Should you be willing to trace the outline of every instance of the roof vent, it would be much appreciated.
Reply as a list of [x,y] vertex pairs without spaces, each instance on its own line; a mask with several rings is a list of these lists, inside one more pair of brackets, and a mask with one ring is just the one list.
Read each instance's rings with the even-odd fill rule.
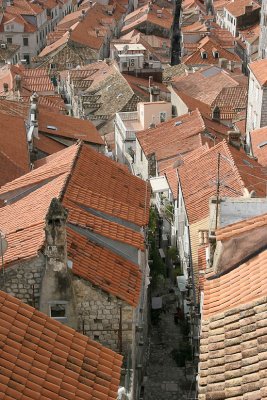
[[267,145],[267,141],[265,141],[261,143],[258,145],[259,150],[260,149],[265,146]]
[[174,124],[174,126],[178,126],[182,124],[182,121],[176,121]]
[[47,128],[51,130],[57,130],[57,127],[48,125],[47,124]]

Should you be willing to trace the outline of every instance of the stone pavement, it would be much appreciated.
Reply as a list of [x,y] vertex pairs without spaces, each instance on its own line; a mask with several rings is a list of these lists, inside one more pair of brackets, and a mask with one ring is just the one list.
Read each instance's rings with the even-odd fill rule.
[[193,399],[194,395],[191,390],[192,377],[184,367],[178,367],[171,353],[174,349],[177,350],[183,346],[183,337],[180,326],[174,323],[174,319],[173,315],[176,310],[176,300],[174,294],[165,295],[167,298],[168,306],[166,312],[162,312],[160,320],[157,325],[152,325],[150,337],[149,359],[144,386],[144,400],[180,400]]

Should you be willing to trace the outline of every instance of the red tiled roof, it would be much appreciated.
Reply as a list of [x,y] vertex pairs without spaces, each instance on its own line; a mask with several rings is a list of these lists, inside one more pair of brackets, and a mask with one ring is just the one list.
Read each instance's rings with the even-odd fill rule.
[[262,127],[251,132],[250,135],[253,154],[257,159],[260,164],[266,167],[267,165],[267,149],[266,144],[267,146],[267,127]]
[[96,216],[85,211],[75,203],[67,199],[64,199],[63,204],[65,208],[69,211],[68,217],[68,221],[73,224],[95,232],[103,236],[108,238],[126,243],[138,249],[144,249],[144,237],[138,232],[119,224],[115,222],[108,221],[103,218]]
[[[208,36],[204,37],[198,44],[198,49],[188,56],[185,56],[184,63],[187,65],[209,65],[209,64],[213,65],[219,63],[219,58],[214,58],[215,51],[219,53],[219,57],[227,60],[228,61],[232,61],[237,63],[241,63],[240,57],[233,53],[223,48],[220,43]],[[202,58],[202,54],[203,50],[206,54],[206,58]]]
[[[48,155],[50,155],[66,148],[65,144],[60,143],[56,140],[52,140],[54,139],[46,136],[41,133],[38,133],[38,138],[34,138],[34,147],[44,153]],[[36,163],[35,166],[36,168]]]
[[220,179],[223,183],[220,187],[220,196],[238,197],[243,195],[245,187],[248,191],[255,190],[258,197],[265,197],[266,193],[266,188],[264,172],[260,167],[258,163],[250,158],[241,150],[239,151],[232,147],[231,148],[223,141],[202,154],[184,162],[185,163],[178,168],[179,176],[185,202],[188,218],[191,223],[201,220],[209,215],[209,199],[216,194],[216,183],[218,155],[220,153],[223,157],[220,166]]
[[185,153],[198,147],[201,143],[200,133],[204,131],[205,126],[202,118],[198,110],[196,110],[191,113],[180,116],[158,125],[157,127],[148,129],[137,133],[137,138],[146,156],[155,153],[158,161],[176,156],[180,153]]
[[[137,29],[140,24],[148,22],[153,25],[159,26],[164,29],[171,29],[173,17],[167,8],[162,8],[155,4],[151,5],[147,4],[142,6],[126,16],[124,20],[125,24],[122,29],[122,33],[128,32],[134,30],[132,29]],[[159,11],[160,9],[162,13],[162,17],[158,17],[157,11]]]
[[68,247],[68,256],[73,262],[72,272],[89,281],[103,290],[121,299],[134,306],[138,305],[141,286],[141,273],[137,265],[113,253],[107,249],[91,242],[85,237],[69,228],[67,229]]
[[87,147],[83,146],[81,151],[81,155],[78,159],[72,174],[72,178],[69,183],[66,197],[78,203],[118,217],[134,223],[140,226],[144,225],[148,222],[149,208],[149,204],[146,204],[145,193],[147,190],[148,198],[150,193],[150,187],[146,187],[146,183],[140,179],[134,176],[119,164],[109,159],[105,156]]
[[0,188],[0,195],[18,190],[30,187],[39,183],[63,174],[65,173],[69,173],[71,169],[79,148],[76,144],[56,154],[56,157],[50,159],[51,161],[45,165],[24,175],[17,179],[5,185]]
[[[96,128],[92,122],[52,112],[48,112],[45,110],[40,109],[38,116],[38,130],[43,133],[47,134],[48,136],[55,137],[59,136],[60,137],[67,138],[75,140],[82,140],[91,144],[104,145],[104,142]],[[57,128],[55,129],[48,128],[51,126]]]
[[263,214],[258,216],[228,225],[227,226],[217,230],[216,233],[216,239],[219,241],[229,240],[228,239],[253,230],[263,226],[267,225],[267,214]]
[[205,104],[210,106],[216,98],[223,88],[230,87],[234,87],[240,84],[227,72],[215,66],[213,66],[204,68],[199,71],[192,73],[187,76],[183,77],[174,78],[172,85],[175,91],[180,97],[180,93],[181,94],[199,101]]
[[254,11],[258,9],[260,9],[260,5],[256,2],[251,0],[237,0],[230,2],[224,6],[227,11],[231,14],[236,17],[239,17],[245,14],[246,14],[246,6],[252,6],[252,10]]
[[30,170],[30,163],[24,118],[18,116],[8,115],[0,112],[0,165],[0,186],[26,173]]
[[56,321],[17,299],[3,292],[0,292],[0,335],[1,339],[0,362],[1,375],[0,384],[1,398],[6,399],[51,399],[60,400],[67,399],[87,400],[92,398],[97,400],[110,399],[117,399],[117,393],[119,385],[122,360],[122,356],[108,349],[66,326]]
[[267,291],[266,268],[267,252],[264,251],[251,260],[223,276],[214,279],[206,280],[204,291],[204,315],[202,321],[202,330],[200,343],[199,384],[199,399],[266,399],[266,366],[267,362],[266,341],[267,334],[266,321]]
[[[203,315],[205,319],[241,305],[246,304],[256,299],[267,295],[267,268],[266,270],[267,251],[263,251],[263,252],[237,268],[218,278],[212,279],[214,278],[207,279],[204,286],[205,299],[203,307]],[[257,275],[261,279],[255,279]]]
[[263,86],[267,86],[267,59],[262,59],[264,60],[259,60],[249,64],[249,68],[256,78],[262,87]]
[[[45,238],[44,231],[45,218],[52,199],[57,198],[62,201],[63,205],[70,209],[69,222],[74,227],[68,231],[69,251],[73,258],[74,264],[73,272],[99,285],[100,288],[113,294],[133,305],[137,302],[140,290],[140,276],[139,267],[108,249],[94,244],[85,235],[86,230],[93,230],[94,233],[139,249],[144,249],[143,237],[140,232],[132,230],[126,222],[130,222],[140,227],[148,222],[150,189],[144,181],[132,175],[123,167],[85,145],[76,144],[47,158],[45,164],[28,174],[3,187],[1,191],[2,198],[10,198],[14,196],[12,204],[0,208],[0,228],[6,235],[9,246],[5,256],[5,266],[34,257],[42,250]],[[112,266],[115,278],[108,285],[104,277],[108,275]],[[88,257],[90,257],[98,273],[93,272],[88,266]],[[76,224],[85,234],[73,232]],[[110,222],[106,215],[115,217],[116,222]],[[123,283],[118,281],[118,274],[126,279]],[[22,193],[23,197],[16,201],[17,193]],[[79,251],[75,253],[75,246],[79,246]],[[95,217],[96,211],[102,213]],[[95,256],[90,255],[91,250]],[[126,221],[120,223],[120,219]],[[28,188],[32,190],[27,193]]]

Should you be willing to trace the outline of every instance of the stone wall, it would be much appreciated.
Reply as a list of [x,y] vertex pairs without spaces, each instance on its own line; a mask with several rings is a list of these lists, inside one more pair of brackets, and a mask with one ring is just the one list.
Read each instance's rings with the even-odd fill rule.
[[16,297],[24,302],[37,308],[39,308],[40,292],[41,283],[43,275],[44,268],[45,262],[43,254],[33,259],[23,263],[17,264],[4,270],[0,271],[0,289],[13,296]]
[[113,296],[94,287],[91,283],[77,277],[73,277],[73,286],[76,299],[76,307],[78,319],[78,328],[81,332],[83,331],[88,336],[106,346],[116,351],[120,350],[119,330],[120,320],[120,306],[122,309],[121,313],[122,337],[122,352],[126,354],[132,342],[133,316],[133,307]]

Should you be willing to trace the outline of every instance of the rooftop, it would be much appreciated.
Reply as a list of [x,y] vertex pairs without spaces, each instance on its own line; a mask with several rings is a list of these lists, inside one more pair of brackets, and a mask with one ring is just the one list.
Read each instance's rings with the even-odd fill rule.
[[230,146],[224,140],[213,147],[201,154],[197,154],[193,157],[189,157],[178,169],[182,189],[188,217],[190,224],[201,220],[209,216],[209,199],[216,194],[216,182],[218,158],[218,154],[221,154],[220,173],[220,179],[223,183],[220,187],[220,196],[239,197],[245,195],[245,188],[249,193],[254,189],[257,197],[265,197],[266,193],[266,173],[255,160],[250,159],[241,149],[240,151]]
[[91,144],[104,145],[103,140],[95,127],[91,122],[87,120],[83,120],[75,118],[61,114],[50,112],[41,108],[38,114],[38,127],[39,131],[53,138],[58,136],[63,138],[67,138],[75,140],[82,140]]
[[256,2],[252,0],[236,0],[228,3],[224,6],[227,11],[235,17],[239,17],[245,14],[247,14],[246,7],[248,6],[252,6],[252,11],[258,10],[260,9],[260,5]]
[[84,400],[91,398],[103,400],[103,398],[116,399],[119,385],[122,360],[121,356],[85,336],[45,315],[17,299],[3,292],[0,292],[0,319],[1,353],[0,361],[1,375],[1,381],[0,385],[2,396],[7,399],[23,398],[28,399],[46,398],[58,400],[69,398]]
[[267,86],[267,59],[261,59],[263,60],[259,60],[252,62],[254,63],[249,64],[249,68],[261,86]]
[[[189,55],[184,57],[184,63],[187,65],[209,65],[209,64],[213,65],[219,63],[219,58],[223,58],[229,62],[241,63],[241,59],[235,54],[225,49],[219,42],[212,38],[207,36],[198,42],[198,47],[196,51]],[[204,59],[202,55],[205,51],[206,55]]]
[[[1,199],[12,199],[12,203],[0,209],[0,228],[6,235],[9,246],[5,256],[5,266],[7,267],[19,261],[22,262],[34,257],[43,249],[45,236],[44,232],[45,216],[53,198],[58,198],[69,211],[68,224],[68,254],[73,263],[73,272],[101,288],[133,305],[137,305],[139,296],[141,275],[138,264],[138,249],[144,249],[144,239],[140,228],[148,222],[149,206],[145,206],[150,194],[150,189],[146,183],[132,175],[123,167],[101,154],[82,144],[76,144],[47,158],[39,168],[4,186],[0,190]],[[113,241],[109,246],[105,247],[106,239]],[[115,242],[124,244],[116,247]],[[109,258],[109,264],[102,261]],[[128,255],[129,245],[132,250]],[[102,239],[98,240],[99,235]]]
[[183,115],[162,123],[155,127],[137,133],[137,138],[146,156],[148,156],[155,153],[157,160],[158,161],[177,156],[178,153],[183,154],[193,150],[201,145],[201,138],[199,134],[204,131],[205,127],[204,122],[198,110],[196,110],[191,113]]
[[0,127],[0,186],[30,171],[30,165],[25,125],[23,117],[5,114],[0,111],[0,118],[1,122]]

